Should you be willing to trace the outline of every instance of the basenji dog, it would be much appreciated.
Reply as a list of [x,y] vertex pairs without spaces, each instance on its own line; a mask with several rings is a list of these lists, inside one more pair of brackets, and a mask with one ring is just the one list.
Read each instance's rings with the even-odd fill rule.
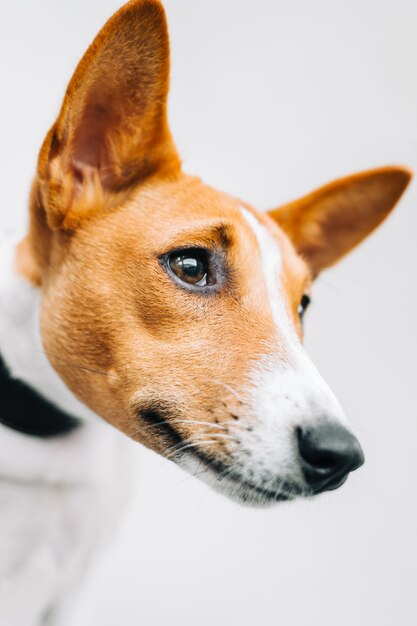
[[24,239],[6,238],[0,246],[0,452],[1,540],[0,625],[5,626],[41,626],[64,623],[67,606],[85,568],[114,525],[122,507],[129,472],[121,432],[185,468],[222,493],[242,503],[263,505],[337,489],[363,461],[363,453],[336,399],[308,357],[302,345],[303,323],[314,279],[358,244],[385,219],[407,186],[411,172],[400,166],[385,167],[340,179],[296,201],[264,214],[184,173],[168,127],[166,114],[169,72],[169,43],[163,7],[158,0],[132,0],[109,20],[83,57],[68,87],[60,114],[43,143],[31,192],[29,227]]

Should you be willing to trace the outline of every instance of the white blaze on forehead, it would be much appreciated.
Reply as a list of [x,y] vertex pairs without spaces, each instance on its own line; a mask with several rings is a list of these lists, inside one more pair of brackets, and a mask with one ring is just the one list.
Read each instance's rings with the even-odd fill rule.
[[286,428],[305,423],[313,422],[321,418],[345,422],[345,417],[338,402],[310,359],[301,343],[293,322],[288,312],[282,284],[282,256],[278,243],[265,226],[260,223],[256,217],[245,208],[240,208],[244,217],[257,239],[264,280],[266,285],[271,313],[278,333],[280,345],[280,355],[285,349],[285,361],[280,357],[271,340],[271,354],[260,361],[252,373],[252,381],[254,385],[252,402],[254,411],[264,423],[274,429]]
[[270,233],[266,227],[259,222],[255,216],[246,209],[241,206],[241,211],[243,216],[253,232],[257,240],[259,246],[261,263],[263,271],[263,275],[268,293],[271,312],[275,325],[280,332],[280,337],[284,343],[300,343],[293,323],[287,311],[281,278],[282,274],[282,255],[278,243]]

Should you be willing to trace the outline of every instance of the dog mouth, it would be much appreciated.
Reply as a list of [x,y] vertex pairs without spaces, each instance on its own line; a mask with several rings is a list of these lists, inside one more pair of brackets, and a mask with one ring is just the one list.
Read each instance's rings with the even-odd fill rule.
[[339,489],[347,480],[350,474],[346,474],[341,477],[340,476],[335,478],[324,485],[318,490],[314,493],[314,495],[319,494],[325,491],[333,491]]
[[[161,455],[174,462],[197,478],[209,485],[216,491],[227,495],[243,504],[252,505],[265,505],[289,501],[300,497],[315,495],[310,490],[306,490],[291,481],[277,478],[271,479],[262,478],[256,481],[249,480],[244,477],[244,469],[240,464],[222,460],[213,454],[209,454],[200,447],[198,442],[194,443],[187,443],[193,439],[185,438],[171,423],[177,421],[172,418],[173,413],[169,408],[158,405],[141,409],[138,413],[141,421],[145,423],[145,432],[151,432],[159,440],[158,449]],[[338,484],[330,488],[337,489],[344,481]]]
[[[194,475],[210,485],[217,491],[225,493],[244,504],[263,505],[290,501],[308,494],[297,485],[286,480],[280,480],[275,487],[271,486],[271,480],[260,480],[255,483],[245,479],[235,465],[226,463],[203,452],[196,450],[183,455],[183,459],[178,457],[177,462]],[[191,459],[191,466],[186,462]]]
[[160,451],[165,457],[164,450],[175,450],[181,447],[184,441],[183,437],[170,422],[171,412],[165,407],[151,405],[145,408],[141,408],[137,412],[140,421],[144,422],[144,431],[146,435],[159,438],[163,443],[165,447]]

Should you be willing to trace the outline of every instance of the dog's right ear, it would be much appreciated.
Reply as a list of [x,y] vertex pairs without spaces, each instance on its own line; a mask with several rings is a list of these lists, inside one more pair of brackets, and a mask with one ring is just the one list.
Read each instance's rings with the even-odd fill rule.
[[40,199],[50,229],[74,230],[83,220],[120,203],[123,194],[152,175],[174,176],[180,171],[180,162],[167,125],[166,106],[169,82],[169,42],[164,9],[158,0],[132,0],[112,17],[98,35],[81,61],[69,85],[59,117],[47,136],[41,151],[38,164],[38,176]]

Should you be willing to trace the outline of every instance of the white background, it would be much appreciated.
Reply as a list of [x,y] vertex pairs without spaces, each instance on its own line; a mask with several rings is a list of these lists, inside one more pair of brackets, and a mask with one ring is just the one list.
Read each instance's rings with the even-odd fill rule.
[[[307,322],[307,348],[342,402],[366,452],[367,464],[340,490],[309,501],[258,511],[235,506],[151,453],[136,445],[138,479],[132,506],[119,535],[102,560],[86,590],[83,623],[87,626],[204,626],[237,624],[271,626],[413,626],[417,623],[416,588],[417,561],[416,458],[417,432],[416,389],[416,279],[417,187],[415,182],[389,221],[351,257],[319,280]],[[207,182],[266,209],[304,193],[328,180],[357,170],[393,162],[417,166],[417,3],[413,0],[166,0],[172,41],[173,66],[170,105],[171,124],[187,171],[200,174]],[[119,5],[118,0],[22,0],[13,3],[1,1],[0,40],[1,77],[0,126],[1,228],[24,224],[28,190],[40,142],[56,114],[67,83],[78,60],[101,25]]]

